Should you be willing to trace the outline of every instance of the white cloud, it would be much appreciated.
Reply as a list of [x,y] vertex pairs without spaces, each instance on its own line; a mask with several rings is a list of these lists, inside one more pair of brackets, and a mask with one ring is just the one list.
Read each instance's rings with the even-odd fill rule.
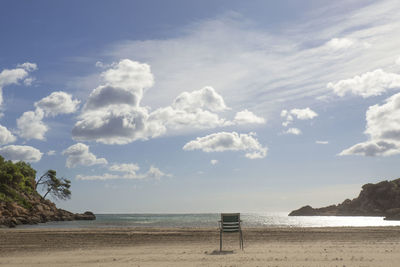
[[76,99],[72,100],[72,95],[62,91],[58,91],[52,93],[48,96],[35,103],[35,107],[42,109],[45,113],[46,116],[55,116],[59,114],[68,114],[76,112],[79,105],[80,101]]
[[16,141],[16,137],[5,127],[1,125],[0,126],[0,145],[4,145],[10,143],[12,143]]
[[349,148],[344,150],[338,155],[342,156],[349,155],[374,156],[389,156],[393,155],[398,154],[400,153],[400,147],[399,143],[393,142],[388,142],[384,140],[379,140],[377,141],[368,141],[357,144]]
[[211,87],[204,87],[202,89],[190,92],[185,92],[181,93],[178,97],[176,97],[172,105],[173,108],[190,112],[193,112],[200,108],[200,109],[204,109],[216,112],[217,111],[223,111],[228,109],[221,95],[220,95]]
[[213,159],[209,162],[213,165],[214,165],[218,164],[218,160]]
[[175,99],[171,105],[159,108],[149,114],[149,108],[140,106],[141,101],[143,97],[144,89],[153,85],[153,76],[150,71],[150,65],[124,59],[110,69],[102,73],[105,84],[94,89],[90,95],[72,131],[73,138],[78,141],[86,141],[93,140],[106,144],[126,144],[138,140],[145,140],[163,135],[167,132],[190,131],[197,129],[206,129],[236,124],[255,123],[263,123],[265,120],[246,110],[238,113],[233,122],[220,117],[216,112],[221,112],[229,110],[222,96],[211,87],[204,87],[199,90],[180,93]]
[[149,116],[147,108],[140,106],[140,102],[143,96],[143,90],[152,86],[154,82],[149,65],[125,59],[117,63],[112,65],[112,67],[101,74],[105,84],[98,87],[93,90],[88,99],[85,106],[84,112],[80,114],[79,119],[72,130],[73,138],[78,141],[93,140],[106,144],[126,144],[138,140],[144,140],[161,135],[165,131],[165,127],[157,121],[148,121]]
[[49,150],[46,154],[46,155],[51,156],[55,155],[56,153],[56,151],[54,150]]
[[93,90],[89,97],[85,106],[85,110],[92,110],[113,105],[125,104],[135,106],[137,107],[141,99],[138,95],[133,93],[130,91],[123,88],[104,85],[105,86],[100,86]]
[[171,130],[194,129],[203,129],[219,127],[231,124],[231,123],[222,118],[220,118],[218,114],[214,113],[230,109],[226,105],[221,95],[220,95],[211,87],[204,87],[204,88],[190,92],[183,92],[173,101],[172,105],[158,109],[150,114],[150,121],[156,121],[160,124],[164,125],[167,129]]
[[121,172],[123,172],[132,175],[136,175],[136,172],[140,169],[139,165],[130,163],[131,164],[114,164],[108,168],[112,171]]
[[347,49],[351,47],[355,44],[355,41],[347,38],[332,38],[331,40],[326,43],[326,46],[334,50],[338,50]]
[[100,180],[123,179],[131,179],[135,180],[148,179],[159,179],[164,176],[170,176],[172,175],[166,174],[156,167],[151,166],[147,172],[140,174],[137,173],[140,167],[136,164],[114,164],[108,168],[111,171],[117,172],[120,174],[114,174],[106,173],[102,175],[77,175],[75,179],[82,180]]
[[106,159],[104,158],[97,158],[93,153],[89,152],[89,147],[86,145],[81,143],[77,143],[69,147],[61,153],[67,156],[66,165],[68,168],[72,168],[78,166],[76,165],[90,166],[100,164],[106,164],[108,163]]
[[[306,16],[307,20],[295,20],[284,30],[277,32],[253,19],[236,13],[230,12],[210,19],[202,20],[187,26],[177,36],[162,39],[122,41],[107,49],[103,54],[115,59],[122,58],[132,58],[149,63],[157,77],[157,85],[144,101],[149,106],[160,107],[168,104],[172,96],[178,95],[183,88],[201,88],[205,84],[212,85],[222,95],[231,108],[235,109],[246,103],[251,103],[251,110],[257,114],[271,115],[286,102],[295,105],[307,103],[331,93],[326,88],[327,83],[344,79],[365,72],[379,68],[388,68],[393,66],[393,55],[400,45],[400,21],[396,18],[400,4],[394,1],[378,1],[367,3],[358,3],[354,9],[350,9],[336,1],[330,1]],[[327,42],[338,50],[327,51]],[[339,12],[327,12],[334,9]]]
[[400,56],[398,56],[395,62],[396,65],[400,65]]
[[381,95],[390,89],[400,89],[400,75],[393,73],[389,73],[385,72],[381,69],[376,69],[376,70],[359,75],[353,76],[355,77],[349,79],[341,80],[335,83],[328,83],[326,88],[332,89],[334,93],[341,97],[345,96],[348,93],[361,96],[364,98]]
[[[282,126],[286,127],[292,123],[293,123],[295,117],[299,120],[310,120],[318,116],[318,114],[314,111],[308,107],[307,108],[301,109],[296,108],[292,109],[289,111],[285,109],[281,111],[280,116],[284,118],[285,118],[285,120],[282,124]],[[297,128],[291,128],[284,132],[287,134],[292,134],[297,135],[301,134],[301,130]]]
[[30,85],[33,80],[33,78],[29,76],[29,72],[36,70],[37,68],[36,64],[27,62],[25,63],[17,65],[19,66],[15,69],[5,69],[0,72],[0,106],[3,102],[3,98],[2,89],[6,86],[13,84],[18,84],[21,80],[26,85]]
[[365,133],[369,137],[368,141],[360,143],[342,151],[339,155],[349,155],[354,154],[354,155],[377,156],[388,156],[400,153],[400,93],[398,93],[385,100],[384,104],[381,105],[377,104],[369,107],[366,113],[366,119],[367,123]]
[[205,110],[199,109],[193,112],[188,112],[184,110],[175,109],[170,106],[162,108],[156,110],[150,114],[150,121],[155,122],[161,125],[166,129],[174,130],[189,129],[206,129],[224,126],[228,123],[226,120],[219,117],[218,114]]
[[154,83],[154,78],[149,65],[127,59],[123,59],[117,63],[112,64],[109,69],[103,72],[100,76],[103,78],[104,84],[94,89],[90,95],[85,106],[85,110],[90,110],[109,107],[113,105],[126,104],[136,107],[140,107],[140,102],[143,97],[144,89],[151,87]]
[[302,134],[302,131],[300,129],[296,128],[290,128],[288,129],[283,133],[287,134],[298,135]]
[[18,135],[23,138],[28,140],[32,139],[45,140],[45,134],[48,130],[48,127],[44,124],[42,120],[44,116],[43,109],[38,108],[34,111],[28,111],[23,113],[21,117],[17,119]]
[[297,109],[297,108],[290,110],[290,114],[291,114],[297,118],[297,119],[302,120],[307,120],[312,119],[318,116],[319,115],[308,107],[307,108],[301,109]]
[[138,140],[144,140],[158,136],[164,133],[165,129],[158,121],[148,121],[148,111],[144,108],[130,107],[126,105],[120,105],[122,106],[84,112],[79,118],[72,131],[73,137],[75,140],[84,141],[94,140],[101,143],[108,144],[126,144]]
[[10,160],[14,162],[20,161],[33,162],[38,162],[41,158],[43,153],[39,152],[41,151],[31,146],[9,145],[8,146],[2,147],[0,149],[0,155],[2,155],[5,159]]
[[254,113],[245,109],[245,110],[238,112],[237,112],[233,121],[234,124],[239,124],[237,125],[246,124],[265,124],[266,122],[266,120],[264,118],[256,116]]
[[314,143],[324,145],[329,144],[329,141],[317,141]]
[[134,61],[128,59],[124,59],[119,62],[115,64],[111,68],[101,74],[107,85],[123,88],[136,92],[140,96],[139,99],[141,99],[142,89],[151,87],[154,83],[154,79],[148,64],[144,64]]
[[220,132],[201,137],[199,137],[185,144],[183,148],[185,150],[201,150],[205,152],[211,152],[234,151],[246,151],[245,157],[252,159],[259,158],[264,158],[267,154],[267,148],[262,146],[251,134],[239,134],[235,132],[230,133],[228,132]]
[[35,103],[36,111],[28,111],[23,113],[17,120],[18,135],[23,138],[28,140],[32,139],[45,140],[45,134],[48,130],[48,126],[42,121],[45,116],[55,116],[61,114],[67,114],[75,112],[77,110],[80,100],[73,100],[71,95],[61,91],[51,93],[49,96],[48,96]]
[[26,62],[22,64],[18,64],[17,67],[20,68],[24,69],[29,72],[34,71],[38,69],[37,64],[28,62]]
[[371,47],[371,44],[367,42],[355,39],[347,38],[332,38],[327,42],[325,43],[325,47],[332,51],[337,52],[342,52],[346,51],[350,49],[357,49],[359,50],[369,48]]

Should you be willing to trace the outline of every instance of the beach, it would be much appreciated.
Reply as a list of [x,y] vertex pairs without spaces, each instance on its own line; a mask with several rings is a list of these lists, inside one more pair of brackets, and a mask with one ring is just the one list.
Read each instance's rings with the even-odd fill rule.
[[219,233],[217,228],[136,228],[50,229],[0,229],[0,266],[397,266],[400,261],[400,227],[335,227],[301,228],[278,227],[264,228],[244,228],[244,251],[239,250],[238,234],[226,234],[223,238],[224,243],[223,251],[219,253]]

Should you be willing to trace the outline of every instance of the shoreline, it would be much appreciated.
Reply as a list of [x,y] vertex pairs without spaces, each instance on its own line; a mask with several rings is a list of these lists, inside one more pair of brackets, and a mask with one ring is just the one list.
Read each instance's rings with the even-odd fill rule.
[[118,228],[94,228],[76,229],[72,228],[54,229],[0,229],[0,265],[11,266],[107,266],[172,266],[263,266],[267,265],[282,266],[360,266],[395,266],[400,259],[400,226],[380,226],[378,227],[325,227],[303,228],[282,227],[276,228],[243,228],[244,240],[244,252],[239,249],[238,238],[236,234],[224,235],[224,253],[219,253],[219,233],[217,228],[147,228],[142,227]]

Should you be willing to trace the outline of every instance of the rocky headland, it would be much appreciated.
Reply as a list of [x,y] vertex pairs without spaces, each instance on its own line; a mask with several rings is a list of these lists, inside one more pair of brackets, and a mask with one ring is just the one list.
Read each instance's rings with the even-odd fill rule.
[[[38,184],[36,178],[36,171],[28,164],[24,162],[14,163],[10,161],[6,161],[0,155],[0,227],[14,227],[23,224],[34,224],[52,221],[85,220],[96,220],[94,213],[88,211],[82,214],[72,213],[62,209],[57,208],[55,204],[38,193],[36,189]],[[47,189],[45,196],[49,193],[61,197],[68,197],[71,193],[69,190],[69,180],[67,187],[63,187],[61,192],[56,190],[60,189],[59,185],[66,185],[61,182],[68,180],[62,179],[58,179],[55,175],[55,171],[46,172],[53,175],[46,181]]]
[[332,205],[320,208],[313,208],[307,205],[297,210],[292,211],[288,216],[384,216],[386,220],[400,220],[400,178],[392,181],[383,181],[375,184],[369,183],[362,186],[362,189],[358,197],[351,200],[347,199],[338,205]]

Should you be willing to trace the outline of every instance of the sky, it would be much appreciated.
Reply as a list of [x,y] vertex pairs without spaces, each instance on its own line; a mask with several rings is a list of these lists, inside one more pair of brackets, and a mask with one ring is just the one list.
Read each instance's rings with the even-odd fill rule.
[[363,184],[398,178],[400,146],[400,4],[396,1],[210,1],[157,0],[143,1],[13,1],[5,0],[0,2],[0,155],[9,160],[29,162],[39,176],[49,169],[55,169],[59,177],[71,179],[71,200],[55,202],[59,207],[76,212],[90,210],[96,213],[189,213],[238,211],[243,212],[268,212],[289,211],[308,204],[317,207],[338,203],[357,196]]

